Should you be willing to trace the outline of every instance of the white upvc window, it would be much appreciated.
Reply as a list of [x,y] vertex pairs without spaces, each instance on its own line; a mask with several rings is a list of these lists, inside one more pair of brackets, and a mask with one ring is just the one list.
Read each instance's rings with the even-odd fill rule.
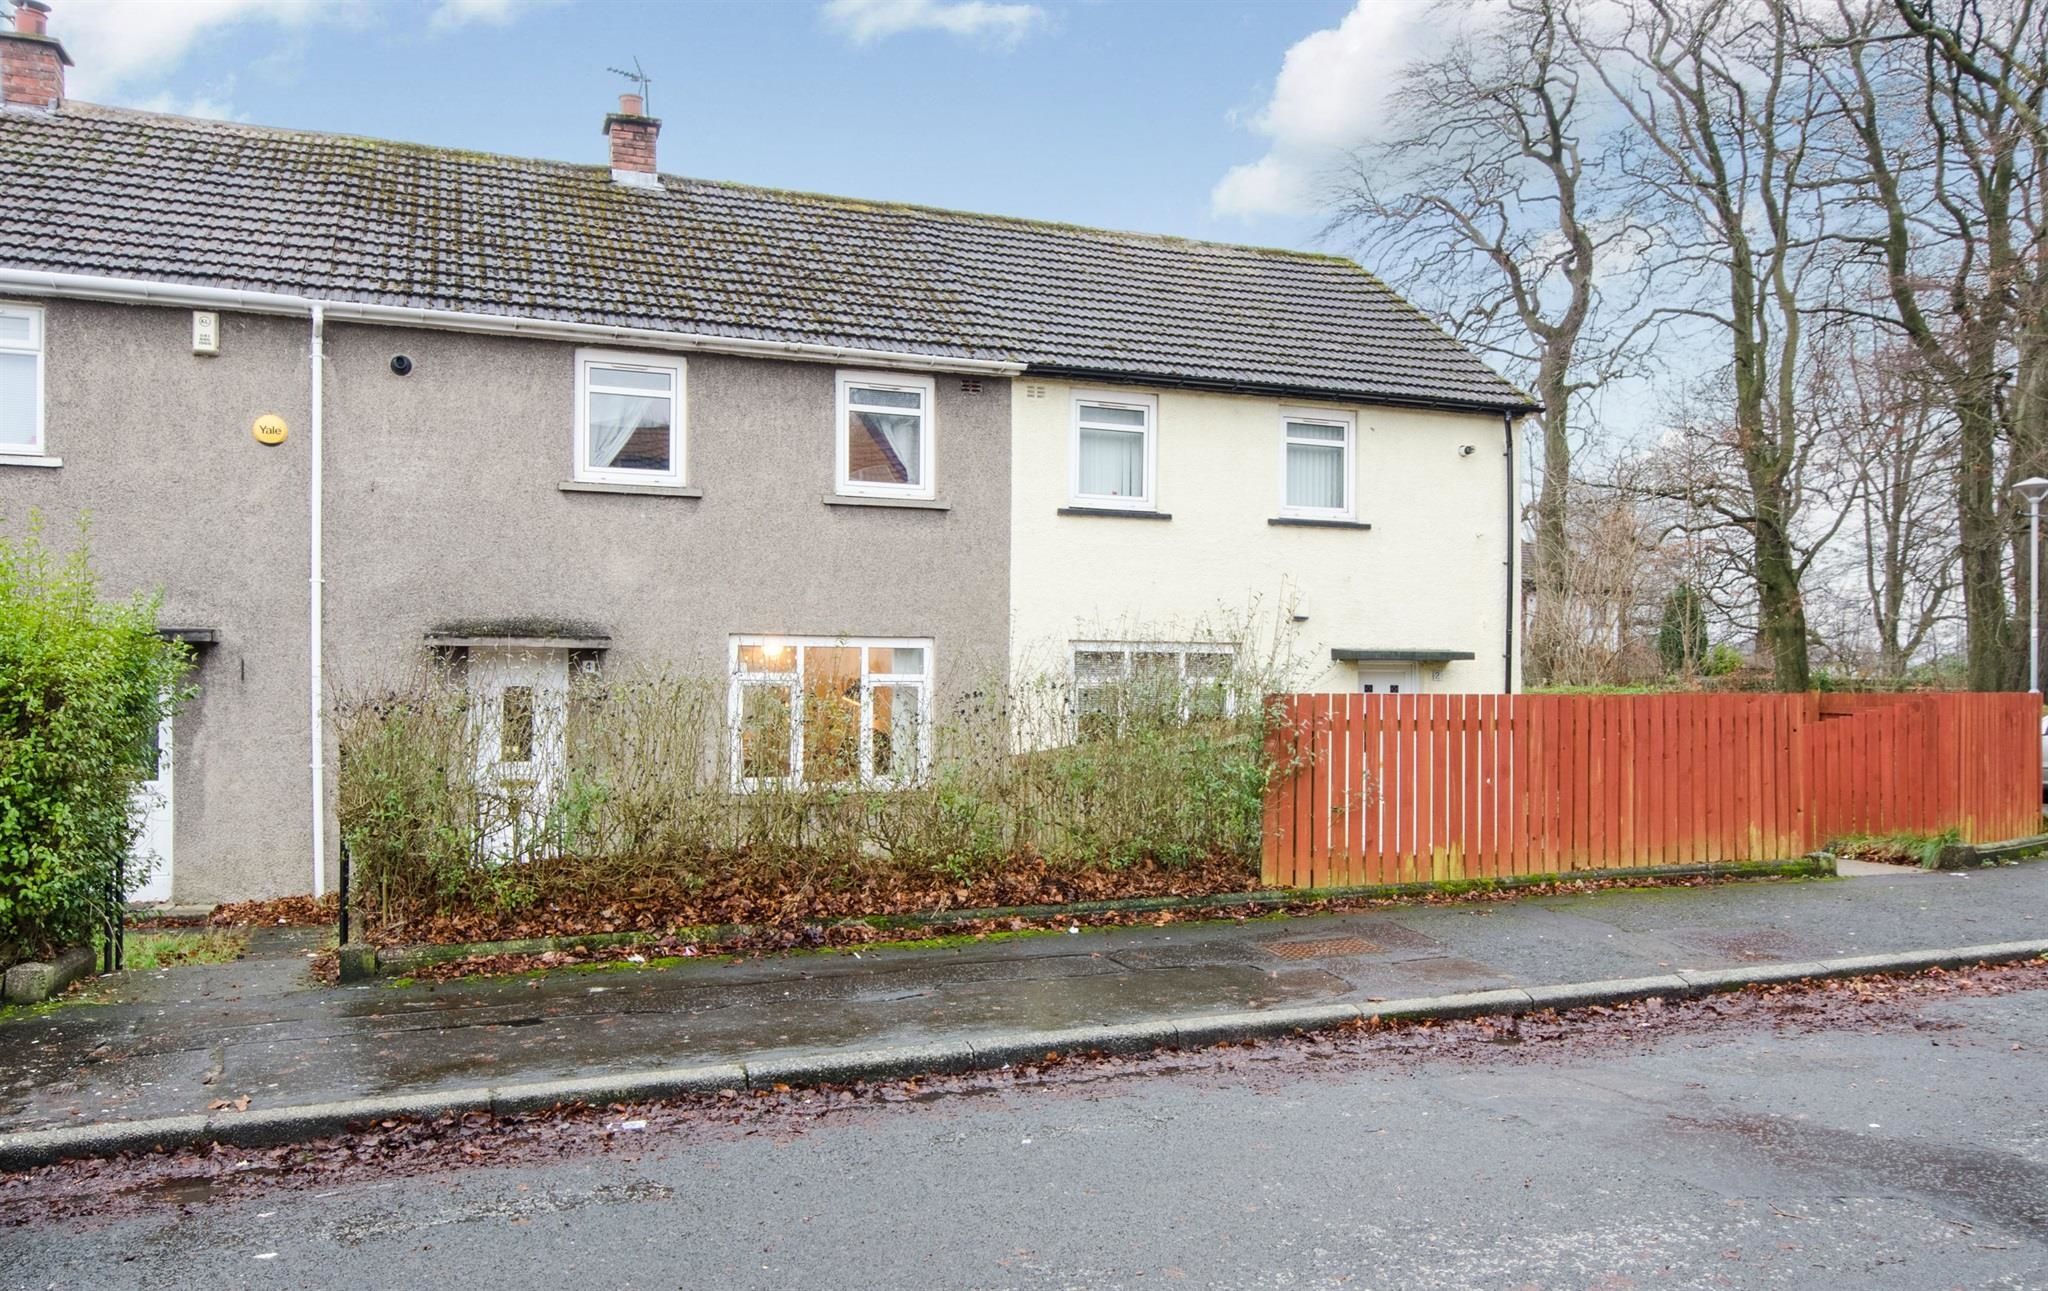
[[1289,517],[1349,520],[1355,518],[1355,418],[1345,413],[1303,410],[1283,412],[1282,477],[1281,515]]
[[1092,642],[1072,642],[1072,669],[1076,734],[1084,739],[1120,731],[1131,717],[1145,709],[1183,721],[1235,715],[1238,700],[1233,682],[1237,647],[1229,642]]
[[576,353],[576,411],[573,478],[580,482],[667,485],[681,485],[685,482],[686,430],[685,368],[682,359],[643,353],[585,349]]
[[836,490],[840,495],[934,499],[934,413],[935,384],[932,379],[895,373],[843,371],[836,378]]
[[0,457],[39,458],[45,453],[44,425],[43,360],[44,313],[39,307],[0,303]]
[[1155,509],[1157,400],[1154,396],[1119,393],[1078,392],[1073,399],[1073,430],[1070,451],[1070,495],[1073,503],[1080,506],[1147,511]]
[[933,657],[932,640],[753,636],[735,636],[731,644],[729,712],[731,778],[735,789],[746,791],[774,787],[835,786],[888,789],[919,783],[930,767]]

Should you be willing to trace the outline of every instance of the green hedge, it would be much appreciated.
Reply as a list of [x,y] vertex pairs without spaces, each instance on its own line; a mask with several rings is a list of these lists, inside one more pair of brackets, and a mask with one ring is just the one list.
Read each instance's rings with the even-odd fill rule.
[[141,596],[120,603],[101,599],[83,537],[70,553],[56,553],[44,544],[41,517],[33,515],[19,539],[0,532],[0,965],[89,941],[108,914],[116,876],[138,824],[133,801],[154,732],[172,703],[186,662],[186,648],[157,635],[155,601]]

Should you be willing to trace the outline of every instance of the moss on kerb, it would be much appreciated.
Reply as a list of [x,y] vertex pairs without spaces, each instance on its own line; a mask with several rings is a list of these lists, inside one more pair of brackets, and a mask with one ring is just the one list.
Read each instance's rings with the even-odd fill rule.
[[91,988],[92,978],[85,984],[34,1004],[14,1004],[0,1005],[0,1025],[43,1017],[67,1008],[109,1004],[115,1002],[102,994],[94,994]]

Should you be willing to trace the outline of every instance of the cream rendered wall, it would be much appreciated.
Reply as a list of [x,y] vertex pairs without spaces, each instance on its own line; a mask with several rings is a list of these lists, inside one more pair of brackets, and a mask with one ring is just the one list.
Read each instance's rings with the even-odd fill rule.
[[[1015,675],[1065,667],[1072,640],[1187,639],[1246,623],[1256,648],[1279,637],[1296,665],[1295,685],[1311,691],[1348,692],[1358,688],[1354,664],[1332,662],[1331,647],[1471,651],[1475,659],[1421,668],[1424,691],[1495,692],[1503,690],[1512,544],[1504,429],[1499,415],[1437,412],[1119,386],[1114,393],[1157,397],[1155,505],[1171,520],[1059,515],[1068,506],[1074,394],[1108,388],[1024,377],[1012,383],[1011,636]],[[1371,530],[1270,526],[1281,509],[1283,409],[1350,412],[1357,419],[1353,463],[1357,518]],[[1280,630],[1297,607],[1307,618]]]

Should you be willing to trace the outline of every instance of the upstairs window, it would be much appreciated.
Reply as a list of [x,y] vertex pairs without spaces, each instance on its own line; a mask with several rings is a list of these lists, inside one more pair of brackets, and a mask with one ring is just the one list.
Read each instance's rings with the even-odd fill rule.
[[1071,494],[1076,505],[1136,510],[1153,510],[1154,436],[1156,401],[1148,396],[1083,396],[1075,396]]
[[681,485],[684,481],[684,366],[681,360],[631,353],[585,350],[577,354],[577,415],[575,437],[575,479],[583,482],[666,485]]
[[1293,517],[1335,519],[1352,519],[1354,514],[1352,454],[1355,428],[1352,420],[1339,414],[1317,413],[1285,414],[1284,420],[1282,515]]
[[841,372],[837,379],[837,491],[841,495],[933,499],[933,417],[934,383],[929,379],[882,373]]
[[0,304],[0,456],[38,457],[44,453],[42,382],[43,314],[39,308]]

